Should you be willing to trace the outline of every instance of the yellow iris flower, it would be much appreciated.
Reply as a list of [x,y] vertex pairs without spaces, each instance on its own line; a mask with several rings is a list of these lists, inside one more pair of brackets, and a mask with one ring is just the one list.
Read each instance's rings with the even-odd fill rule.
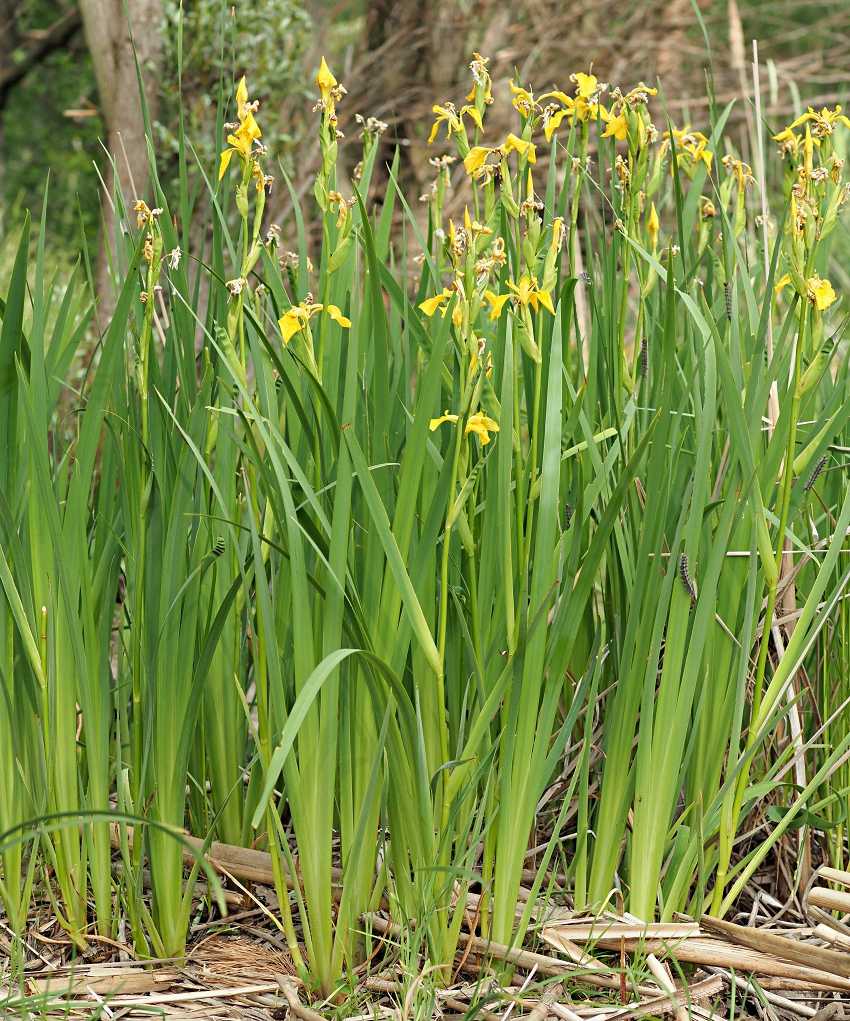
[[514,294],[497,294],[491,291],[485,291],[484,297],[492,307],[490,319],[494,320],[501,316],[505,303],[512,298],[522,307],[531,307],[537,313],[541,305],[554,316],[555,312],[551,297],[548,291],[539,288],[537,279],[524,275],[521,279],[519,285],[510,280],[507,285]]
[[[806,285],[809,299],[816,307],[819,312],[826,310],[836,299],[836,294],[829,280],[821,278],[816,274],[806,281]],[[775,285],[774,289],[777,293],[792,282],[790,274],[786,273]]]
[[509,133],[503,145],[493,148],[478,146],[473,146],[463,161],[468,174],[472,175],[482,167],[490,156],[495,154],[501,157],[507,157],[511,152],[516,151],[522,156],[526,156],[529,164],[536,164],[536,145],[519,137],[513,133]]
[[465,430],[466,434],[473,432],[477,434],[482,444],[486,444],[490,442],[490,432],[499,432],[499,425],[483,413],[477,413],[469,417]]
[[549,291],[539,289],[537,278],[532,278],[524,274],[518,285],[512,281],[508,281],[508,286],[515,294],[520,305],[524,307],[532,307],[537,313],[541,304],[554,316],[555,312]]
[[231,146],[220,154],[219,181],[224,175],[235,152],[244,160],[250,160],[253,150],[254,142],[261,137],[261,132],[248,103],[248,93],[244,75],[238,84],[236,94],[238,118],[240,122],[238,128],[226,137]]
[[628,134],[628,123],[626,117],[626,109],[633,110],[647,102],[648,98],[657,94],[657,89],[648,86],[642,82],[624,96],[618,96],[615,91],[615,101],[612,105],[610,112],[603,106],[599,104],[599,112],[602,119],[607,125],[602,137],[614,137],[620,141],[626,141]]
[[539,109],[539,105],[534,98],[533,92],[517,85],[511,79],[510,84],[510,90],[513,95],[512,104],[523,116],[528,117],[532,115],[534,111]]
[[816,275],[807,280],[809,297],[814,303],[818,311],[822,312],[830,306],[836,299],[836,294],[829,280],[827,279],[821,279]]
[[825,107],[818,113],[812,107],[808,108],[807,112],[793,122],[788,130],[795,128],[809,121],[813,122],[812,129],[815,136],[825,136],[831,134],[839,122],[850,129],[850,119],[841,113],[842,107],[838,104],[835,109],[831,111]]
[[566,116],[570,125],[576,121],[585,122],[598,119],[599,111],[598,95],[601,87],[595,75],[578,72],[570,76],[570,80],[577,86],[575,99],[558,90],[540,96],[540,103],[547,99],[555,99],[564,105],[560,110],[554,109],[554,103],[544,108],[544,131],[548,142]]
[[[701,132],[691,130],[690,124],[686,124],[682,129],[672,128],[672,134],[676,141],[679,151],[677,155],[677,164],[681,166],[684,161],[688,161],[691,174],[701,161],[705,163],[709,174],[712,168],[713,153],[707,149],[709,139]],[[671,133],[665,131],[662,138],[669,138]]]
[[625,114],[621,108],[620,113],[615,113],[614,108],[609,112],[604,106],[600,104],[599,109],[599,113],[606,127],[602,137],[613,137],[620,141],[626,141],[628,128]]
[[443,288],[442,292],[433,297],[426,299],[419,304],[419,309],[423,311],[426,316],[431,317],[435,314],[438,309],[449,301],[454,293],[452,289],[448,288]]
[[489,302],[492,307],[489,318],[492,321],[500,317],[504,305],[510,298],[511,294],[498,294],[492,291],[488,290],[484,292],[484,298]]
[[431,110],[438,115],[432,128],[427,145],[431,145],[437,135],[440,125],[445,122],[447,129],[447,140],[451,138],[452,133],[458,134],[462,127],[462,118],[465,113],[470,116],[479,129],[483,132],[483,124],[481,114],[474,106],[465,105],[458,112],[454,105],[446,102],[445,106],[434,105]]
[[[300,330],[304,329],[315,315],[324,308],[323,304],[305,301],[288,310],[279,320],[283,340],[285,344]],[[336,305],[330,304],[325,307],[329,316],[345,328],[351,327],[351,322],[347,317],[343,316],[340,309]]]
[[[471,416],[468,420],[464,431],[466,435],[473,432],[478,435],[482,445],[490,442],[490,433],[499,433],[499,424],[484,414],[479,412]],[[434,431],[442,424],[446,422],[456,424],[459,417],[446,411],[443,415],[430,421],[430,430]]]
[[[439,309],[444,318],[448,309],[448,305],[455,292],[452,288],[446,287],[437,295],[423,301],[418,306],[427,317],[432,317]],[[452,314],[452,321],[458,328],[462,326],[463,320],[463,308],[460,301],[455,307]]]

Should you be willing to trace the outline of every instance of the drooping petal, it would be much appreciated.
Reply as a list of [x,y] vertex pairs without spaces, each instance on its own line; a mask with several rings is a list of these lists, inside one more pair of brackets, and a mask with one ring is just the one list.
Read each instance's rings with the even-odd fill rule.
[[452,293],[448,288],[444,288],[441,293],[433,297],[426,299],[419,304],[419,309],[423,311],[425,315],[430,317],[434,315],[438,308],[443,304],[451,297]]
[[548,291],[544,290],[535,290],[535,296],[539,303],[553,315],[555,315],[555,312],[551,297]]
[[446,412],[438,418],[432,419],[430,420],[429,429],[433,432],[442,424],[446,422],[456,423],[458,419],[457,415]]
[[574,99],[566,95],[565,93],[558,90],[553,91],[542,95],[538,98],[542,105],[543,100],[551,98],[557,99],[566,106],[571,107],[574,103]]
[[288,343],[292,336],[305,326],[309,318],[309,314],[299,306],[295,306],[289,310],[278,320],[284,343]]
[[788,128],[792,129],[801,125],[809,120],[816,119],[816,115],[810,107],[807,112],[795,120]]
[[221,153],[220,158],[220,162],[218,178],[220,180],[222,179],[228,167],[235,149],[229,148]]
[[484,292],[484,298],[492,305],[492,310],[489,317],[491,321],[500,317],[505,303],[509,300],[511,294],[497,294],[490,290]]
[[351,321],[343,315],[340,309],[335,305],[329,304],[326,310],[332,320],[347,328],[351,328]]
[[532,164],[536,164],[536,147],[533,143],[526,141],[512,133],[507,136],[506,141],[502,147],[503,151],[509,153],[515,149],[522,156],[527,156],[528,163]]
[[791,284],[791,278],[789,273],[786,273],[781,279],[777,281],[774,287],[774,292],[777,293],[781,291],[785,286]]
[[461,115],[465,113],[470,116],[481,131],[484,132],[481,114],[474,106],[466,105],[461,110]]
[[563,118],[572,112],[571,110],[564,108],[553,113],[548,119],[545,124],[544,131],[547,142],[551,141],[552,136],[558,128]]
[[473,146],[463,161],[467,174],[472,174],[483,166],[488,156],[492,150],[481,146]]

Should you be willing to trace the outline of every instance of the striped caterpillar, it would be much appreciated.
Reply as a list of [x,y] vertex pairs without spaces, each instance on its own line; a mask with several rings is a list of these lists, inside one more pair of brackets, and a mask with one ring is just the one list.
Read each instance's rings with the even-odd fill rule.
[[819,476],[826,464],[829,456],[825,453],[819,460],[816,465],[804,487],[805,492],[810,492]]
[[648,374],[648,343],[647,338],[643,338],[641,342],[640,356],[641,366],[641,375],[643,379],[646,379]]
[[679,576],[685,588],[692,600],[696,598],[696,591],[690,573],[689,563],[687,553],[681,552],[679,559]]
[[727,280],[724,283],[724,289],[727,319],[731,322],[732,318],[732,299],[730,286]]

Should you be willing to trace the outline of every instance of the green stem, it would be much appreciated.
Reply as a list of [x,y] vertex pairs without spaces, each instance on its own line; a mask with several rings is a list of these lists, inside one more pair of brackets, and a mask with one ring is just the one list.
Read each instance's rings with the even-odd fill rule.
[[[438,623],[438,647],[441,669],[437,679],[437,697],[439,709],[439,728],[441,764],[449,763],[448,737],[446,723],[445,684],[445,655],[447,631],[448,591],[448,571],[450,548],[451,526],[446,524],[443,534],[443,545],[440,572],[440,597]],[[461,447],[463,440],[463,420],[459,418],[455,432],[455,447],[453,457],[452,474],[446,512],[447,521],[453,507],[455,496],[455,490]],[[449,807],[443,797],[441,829],[445,830],[448,822],[448,813]]]
[[577,173],[576,185],[573,194],[570,215],[570,230],[569,247],[570,275],[575,277],[577,269],[578,219],[580,197],[586,164],[588,145],[588,123],[582,121],[580,139],[580,167]]
[[[808,307],[802,310],[801,328],[795,351],[791,413],[782,484],[776,559],[776,570],[768,582],[767,600],[754,684],[754,692],[746,744],[745,753],[751,750],[758,736],[758,723],[761,712],[767,656],[776,598],[779,571],[784,553],[784,538],[788,520],[793,474],[793,466],[800,401],[795,391],[800,378],[801,356],[808,323]],[[712,896],[712,914],[720,912],[731,859],[732,847],[750,774],[750,766],[746,766],[739,775],[730,812],[725,812],[721,824],[717,878]]]

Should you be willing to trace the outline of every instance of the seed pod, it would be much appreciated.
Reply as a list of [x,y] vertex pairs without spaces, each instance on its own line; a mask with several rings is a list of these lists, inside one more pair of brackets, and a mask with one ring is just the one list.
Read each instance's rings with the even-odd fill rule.
[[682,582],[691,599],[696,599],[696,591],[690,574],[689,563],[687,554],[683,552],[679,558],[679,575]]
[[816,465],[804,487],[805,492],[810,492],[819,476],[826,464],[829,456],[825,453],[819,460]]

